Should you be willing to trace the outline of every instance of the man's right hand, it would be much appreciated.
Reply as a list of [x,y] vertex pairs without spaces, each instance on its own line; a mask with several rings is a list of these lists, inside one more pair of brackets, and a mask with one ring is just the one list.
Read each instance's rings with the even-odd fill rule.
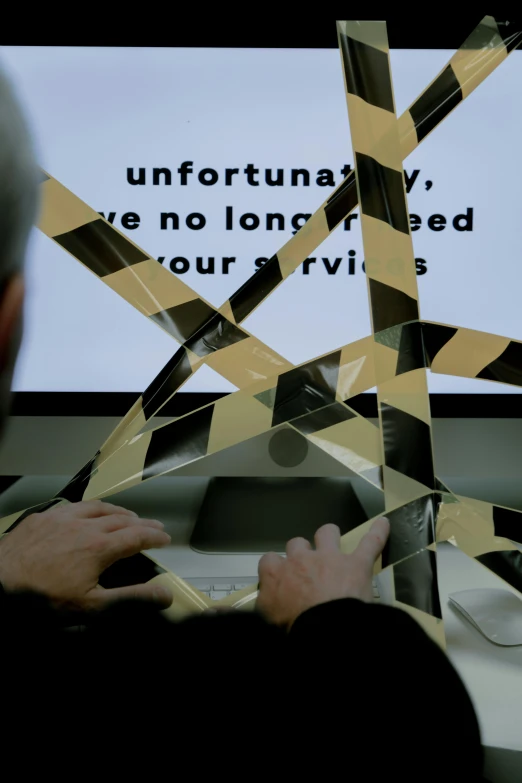
[[375,521],[370,530],[361,540],[356,550],[351,554],[342,554],[340,530],[336,525],[326,524],[315,533],[315,552],[306,539],[298,538],[288,541],[285,558],[273,553],[264,554],[259,563],[259,574],[260,582],[257,609],[272,623],[289,628],[301,613],[316,605],[347,597],[369,602],[373,599],[372,577],[374,564],[383,550],[389,535],[389,521],[385,518],[380,518]]
[[165,587],[146,583],[104,590],[98,583],[99,577],[111,564],[147,549],[163,547],[170,542],[170,537],[164,532],[162,523],[155,520],[142,519],[127,509],[97,500],[54,507],[44,512],[30,515],[0,540],[0,582],[6,591],[30,591],[44,595],[56,605],[67,609],[83,611],[102,608],[112,601],[123,599],[139,599],[155,602],[166,608],[172,601],[172,596]]

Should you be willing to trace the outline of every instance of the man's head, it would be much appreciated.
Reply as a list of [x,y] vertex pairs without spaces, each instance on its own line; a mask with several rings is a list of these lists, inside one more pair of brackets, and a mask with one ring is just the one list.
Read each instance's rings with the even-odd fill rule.
[[27,124],[12,88],[5,76],[0,71],[0,430],[3,426],[8,410],[12,377],[22,333],[23,287],[23,264],[30,230],[36,216],[37,198],[37,169]]

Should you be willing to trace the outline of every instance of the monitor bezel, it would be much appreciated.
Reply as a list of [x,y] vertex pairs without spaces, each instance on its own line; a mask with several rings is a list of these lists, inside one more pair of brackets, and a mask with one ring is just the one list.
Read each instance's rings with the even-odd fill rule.
[[[59,416],[122,417],[128,412],[141,393],[67,392],[18,392],[13,395],[11,410],[11,416]],[[430,393],[431,415],[435,418],[521,418],[522,394],[517,393],[495,394],[480,393],[474,394],[456,394]],[[171,417],[180,416],[209,404],[227,395],[223,393],[197,393],[180,391],[159,411],[158,416]],[[364,417],[377,418],[377,402],[375,393],[364,393],[347,400],[347,404]]]

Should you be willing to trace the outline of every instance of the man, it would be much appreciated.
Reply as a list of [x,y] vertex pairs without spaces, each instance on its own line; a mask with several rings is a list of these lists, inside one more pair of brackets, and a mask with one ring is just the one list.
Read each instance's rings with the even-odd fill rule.
[[[258,613],[220,613],[171,625],[157,609],[170,603],[171,595],[146,584],[105,591],[97,582],[105,569],[117,560],[170,542],[160,523],[107,503],[89,502],[68,505],[29,516],[0,541],[0,626],[2,649],[3,764],[14,751],[19,774],[33,764],[56,775],[60,765],[84,774],[90,755],[96,763],[96,774],[141,774],[140,764],[150,776],[158,766],[163,772],[176,752],[176,773],[199,778],[220,773],[306,776],[313,779],[377,780],[391,771],[402,781],[477,780],[482,764],[478,726],[468,695],[445,655],[407,614],[388,607],[372,605],[372,571],[390,532],[387,520],[379,519],[352,555],[341,554],[339,528],[326,524],[316,532],[315,549],[303,538],[288,542],[286,559],[269,553],[260,560]],[[36,213],[36,170],[25,123],[7,82],[0,78],[0,412],[5,418],[13,369],[21,335],[23,296],[22,264],[29,230]],[[60,609],[79,613],[86,630],[79,634],[66,632]]]
[[[67,505],[30,517],[0,541],[0,582],[6,590],[35,590],[48,596],[57,604],[77,609],[99,608],[112,600],[132,597],[152,600],[168,607],[172,597],[163,588],[152,588],[145,584],[108,591],[98,586],[98,577],[111,563],[145,549],[162,546],[171,541],[159,521],[140,519],[133,513],[107,503],[92,502]],[[11,382],[22,333],[22,314],[24,294],[23,262],[30,229],[37,215],[37,169],[25,120],[8,82],[0,75],[0,431],[4,426],[9,404]]]

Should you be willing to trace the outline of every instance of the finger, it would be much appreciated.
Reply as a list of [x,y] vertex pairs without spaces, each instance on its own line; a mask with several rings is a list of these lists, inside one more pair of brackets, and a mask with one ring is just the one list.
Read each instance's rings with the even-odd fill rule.
[[261,587],[262,582],[270,579],[276,577],[280,569],[284,562],[283,558],[275,553],[271,552],[262,556],[258,564],[259,584]]
[[170,543],[171,537],[164,531],[149,527],[136,525],[122,528],[104,537],[106,544],[105,548],[101,552],[101,559],[106,567],[120,559],[128,557],[138,553],[143,550],[164,547]]
[[368,568],[372,569],[376,561],[381,554],[387,542],[390,530],[390,525],[387,518],[381,517],[375,521],[369,531],[361,540],[358,546],[354,552],[353,556],[363,561]]
[[98,500],[91,500],[70,504],[60,508],[69,514],[72,512],[79,518],[94,518],[116,514],[137,517],[136,513],[125,508]]
[[315,541],[316,549],[322,551],[336,551],[340,550],[341,539],[339,526],[332,524],[327,524],[318,529],[315,535]]
[[134,517],[127,515],[116,513],[115,514],[101,517],[92,521],[92,526],[105,533],[110,533],[131,526],[140,526],[163,530],[164,524],[158,520],[144,519],[136,516]]
[[312,549],[311,544],[306,539],[299,537],[289,540],[286,546],[286,553],[288,557],[290,557],[298,554]]
[[155,604],[162,608],[166,608],[171,605],[173,598],[173,594],[166,586],[152,583],[144,583],[135,585],[109,589],[96,589],[91,592],[90,597],[93,608],[102,608],[118,601],[127,600],[137,600],[144,601]]

